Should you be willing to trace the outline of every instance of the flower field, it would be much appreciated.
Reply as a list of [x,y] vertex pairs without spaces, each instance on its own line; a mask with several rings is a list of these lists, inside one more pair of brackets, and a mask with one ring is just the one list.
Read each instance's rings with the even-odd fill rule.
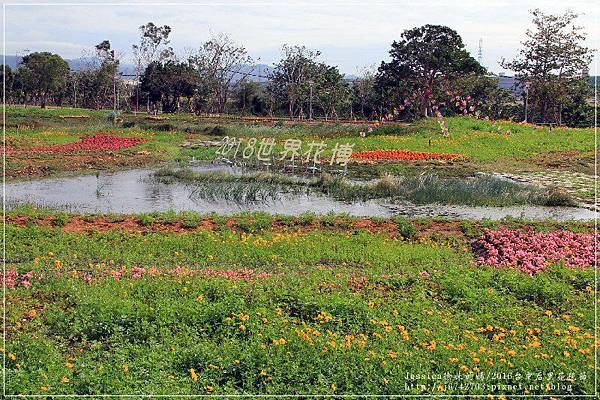
[[372,151],[354,152],[351,157],[357,159],[376,160],[374,161],[381,160],[448,160],[457,158],[462,156],[455,154],[448,154],[432,153],[398,150],[376,150]]
[[[526,222],[482,223],[427,220],[353,220],[346,217],[270,217],[259,213],[228,218],[200,215],[100,216],[32,215],[26,210],[11,213],[7,227],[7,348],[7,394],[292,394],[478,394],[483,395],[591,393],[594,383],[594,270],[588,266],[592,224],[543,225]],[[478,264],[481,256],[487,265],[497,248],[496,264],[512,265],[502,257],[532,258],[519,250],[526,241],[540,242],[546,264],[534,274],[514,268],[488,268]]]
[[532,274],[542,271],[558,263],[563,263],[568,267],[588,268],[595,265],[595,251],[600,235],[589,233],[574,233],[566,231],[548,232],[524,232],[520,230],[505,230],[494,231],[486,230],[485,234],[474,244],[475,251],[481,254],[478,260],[479,264],[500,267],[517,268],[527,273]]
[[6,156],[47,154],[66,154],[89,153],[109,151],[113,151],[135,146],[142,142],[148,141],[150,139],[142,138],[132,138],[106,135],[101,132],[91,136],[87,136],[76,142],[39,147],[35,147],[30,149],[15,149],[8,147],[6,150]]

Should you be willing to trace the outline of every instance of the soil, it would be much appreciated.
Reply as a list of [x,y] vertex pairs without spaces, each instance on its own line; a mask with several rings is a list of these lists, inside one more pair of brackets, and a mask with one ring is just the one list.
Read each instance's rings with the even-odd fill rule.
[[[113,230],[123,230],[129,232],[143,233],[153,231],[172,233],[186,233],[204,230],[213,230],[217,229],[217,224],[209,218],[202,219],[196,227],[186,226],[183,220],[177,220],[168,223],[160,222],[145,225],[135,216],[121,216],[111,219],[101,216],[72,216],[64,225],[60,226],[62,231],[80,234]],[[352,230],[364,230],[374,233],[381,233],[393,237],[397,237],[397,225],[393,220],[375,221],[368,218],[352,220],[339,219],[332,225],[323,225],[318,220],[308,225],[297,224],[293,225],[286,224],[279,220],[274,220],[269,231],[280,232],[293,230],[300,232],[323,231],[346,232]],[[450,235],[462,234],[460,221],[433,221],[428,224],[416,224],[420,235],[427,235],[434,232]],[[31,218],[27,216],[19,216],[15,217],[7,216],[6,222],[21,226],[32,224],[45,227],[54,227],[59,226],[55,217],[51,216],[40,218]],[[224,224],[233,230],[240,231],[235,219],[228,219]]]
[[121,168],[129,168],[142,167],[154,164],[161,160],[159,157],[150,153],[144,152],[139,152],[135,154],[96,154],[74,155],[24,157],[11,157],[7,164],[6,173],[6,178],[33,178],[46,177],[61,172],[75,172],[89,170],[111,170]]

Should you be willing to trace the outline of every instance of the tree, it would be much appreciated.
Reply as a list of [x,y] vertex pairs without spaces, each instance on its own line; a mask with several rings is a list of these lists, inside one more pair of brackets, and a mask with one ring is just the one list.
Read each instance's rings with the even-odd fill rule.
[[253,113],[260,113],[264,110],[264,105],[260,97],[260,87],[258,83],[249,81],[241,81],[237,86],[237,106],[242,114],[246,114],[248,110]]
[[291,119],[296,115],[300,117],[304,115],[304,108],[307,99],[309,102],[309,108],[311,100],[310,96],[311,88],[314,88],[318,67],[316,60],[320,55],[320,51],[314,51],[309,49],[304,46],[291,46],[286,44],[282,48],[283,57],[276,66],[274,70],[269,76],[269,82],[268,89],[274,99],[278,99],[287,104],[288,113]]
[[224,34],[220,34],[212,37],[209,41],[205,42],[197,52],[190,57],[191,61],[198,71],[205,86],[209,89],[212,94],[213,103],[213,109],[220,113],[224,112],[229,98],[235,87],[246,80],[248,76],[252,73],[254,61],[248,54],[244,46],[237,44],[230,38]]
[[132,46],[133,53],[135,61],[136,81],[136,112],[138,108],[139,98],[138,88],[140,77],[148,65],[155,61],[163,62],[174,57],[174,52],[172,47],[168,46],[170,42],[169,38],[171,31],[171,27],[167,25],[160,27],[151,22],[148,23],[139,27],[140,35],[140,44]]
[[1,66],[0,75],[1,73],[0,79],[2,83],[5,96],[5,103],[9,103],[12,98],[13,90],[15,79],[15,75],[9,65],[3,65]]
[[317,102],[327,120],[330,116],[338,120],[339,116],[339,111],[343,108],[351,105],[351,93],[349,85],[344,79],[344,75],[340,73],[337,67],[333,66],[329,66],[323,63],[319,63],[316,71],[316,75],[314,76]]
[[580,26],[574,25],[578,14],[568,11],[561,15],[544,14],[538,9],[531,11],[533,18],[534,29],[526,32],[527,39],[522,43],[522,47],[517,57],[509,62],[502,60],[502,66],[515,72],[520,82],[529,85],[529,91],[528,100],[532,107],[531,120],[537,117],[545,123],[549,117],[555,122],[562,123],[562,109],[571,103],[580,93],[581,83],[587,79],[588,67],[591,61],[591,50],[581,45],[587,35]]
[[191,101],[197,90],[199,82],[197,73],[193,66],[189,63],[182,63],[169,60],[163,63],[156,61],[149,64],[144,73],[141,79],[141,89],[149,94],[149,100],[155,105],[161,102],[163,112],[178,112],[180,105],[180,99],[184,97]]
[[419,114],[426,116],[430,107],[429,96],[454,77],[467,73],[481,74],[485,71],[481,66],[465,49],[460,35],[449,27],[437,25],[424,25],[424,26],[403,31],[400,41],[393,41],[390,53],[391,62],[382,62],[378,72],[378,84],[380,88],[387,91],[396,104],[410,92],[419,91],[417,99]]
[[105,40],[95,46],[97,55],[101,62],[100,71],[99,69],[100,74],[99,78],[108,77],[112,80],[113,94],[113,110],[117,111],[117,80],[118,66],[120,61],[117,54],[115,52],[111,47],[109,40]]
[[[464,100],[469,97],[470,98],[467,102],[467,106],[474,106],[474,108],[482,113],[482,116],[487,116],[493,119],[508,119],[512,116],[513,107],[511,107],[515,99],[513,95],[509,90],[500,88],[496,78],[482,75],[466,74],[452,80],[447,87],[448,91],[458,95],[459,99]],[[446,106],[444,113],[463,113],[463,107],[456,105],[456,99],[452,102],[452,96],[445,94],[440,97],[444,101]]]
[[376,101],[377,97],[376,92],[376,75],[372,68],[365,68],[360,71],[358,77],[353,81],[352,89],[353,109],[363,118],[372,118],[376,111]]
[[48,97],[62,88],[69,72],[69,65],[59,55],[46,52],[34,52],[23,57],[22,61],[22,65],[18,70],[18,74],[24,93],[39,98],[42,109],[46,107]]

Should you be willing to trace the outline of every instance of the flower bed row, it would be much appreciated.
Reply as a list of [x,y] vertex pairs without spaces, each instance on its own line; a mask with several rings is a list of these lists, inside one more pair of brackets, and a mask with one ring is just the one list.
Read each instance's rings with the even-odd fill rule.
[[133,138],[113,136],[96,135],[85,137],[78,142],[38,147],[27,149],[14,149],[7,146],[6,153],[8,155],[54,154],[61,154],[115,150],[134,146],[142,142],[150,140],[146,138]]
[[356,159],[379,160],[412,160],[453,159],[461,156],[457,154],[430,153],[413,151],[399,150],[373,150],[375,151],[354,152],[351,157]]
[[575,233],[567,231],[547,232],[538,232],[503,229],[495,231],[486,229],[484,233],[474,245],[474,251],[479,256],[477,260],[480,265],[489,265],[494,267],[517,268],[531,275],[543,270],[554,264],[563,264],[569,267],[592,267],[595,263],[595,251],[594,242],[600,238],[600,234],[584,233]]

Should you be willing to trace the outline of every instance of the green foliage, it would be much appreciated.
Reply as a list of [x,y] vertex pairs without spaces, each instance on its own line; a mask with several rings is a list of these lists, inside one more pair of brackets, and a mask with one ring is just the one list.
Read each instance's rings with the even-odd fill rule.
[[[546,368],[588,373],[591,377],[571,383],[575,393],[592,393],[594,385],[584,353],[594,346],[593,294],[589,290],[594,281],[594,270],[573,270],[557,266],[531,277],[516,271],[485,269],[471,265],[472,256],[462,249],[439,244],[396,241],[380,234],[319,231],[287,236],[254,228],[252,237],[227,230],[219,232],[201,230],[183,234],[150,231],[142,234],[117,230],[87,234],[66,233],[57,228],[7,226],[7,267],[32,272],[42,280],[32,280],[32,286],[7,289],[7,388],[7,394],[85,394],[89,393],[186,394],[265,394],[315,393],[335,395],[384,393],[398,395],[420,394],[420,390],[404,386],[406,371],[434,374],[440,371],[455,373],[476,367],[486,374],[502,368],[522,374],[524,383],[536,384],[537,378],[526,379],[528,371]],[[217,271],[243,268],[255,270],[256,278],[249,280],[204,275],[206,268]],[[491,390],[481,388],[469,394],[512,395],[520,392],[511,388]],[[167,272],[180,266],[196,272],[194,277]],[[137,278],[130,277],[134,267],[157,270]],[[464,395],[464,390],[447,387],[445,395]],[[565,340],[577,336],[577,348],[571,349]],[[118,280],[111,275],[124,266],[125,274]],[[543,388],[529,393],[544,394]],[[62,266],[57,275],[56,261]]]
[[397,231],[400,236],[405,239],[410,240],[414,238],[418,231],[413,223],[405,217],[401,217],[397,216],[398,217],[394,217],[394,221],[397,225]]

